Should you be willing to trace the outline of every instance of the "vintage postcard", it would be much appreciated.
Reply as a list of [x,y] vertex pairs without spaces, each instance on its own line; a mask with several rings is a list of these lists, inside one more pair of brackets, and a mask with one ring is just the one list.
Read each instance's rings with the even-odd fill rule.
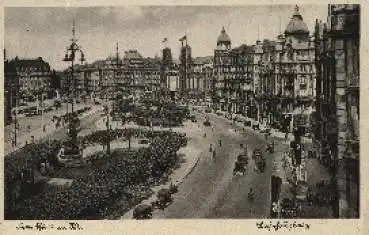
[[304,3],[291,2],[218,5],[207,2],[195,5],[172,4],[120,5],[82,5],[67,3],[39,5],[33,4],[4,4],[3,85],[4,155],[3,168],[3,224],[8,232],[30,233],[67,231],[134,234],[144,231],[155,234],[204,234],[208,233],[239,234],[262,232],[320,232],[330,230],[334,234],[363,234],[365,177],[363,167],[367,159],[361,158],[360,149],[365,149],[365,125],[360,121],[367,109],[360,98],[366,85],[361,78],[363,50],[364,4]]

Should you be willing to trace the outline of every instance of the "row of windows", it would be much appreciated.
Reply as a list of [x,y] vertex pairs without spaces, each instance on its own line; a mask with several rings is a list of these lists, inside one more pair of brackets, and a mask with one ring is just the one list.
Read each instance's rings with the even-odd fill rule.
[[21,72],[47,72],[45,73],[50,72],[48,71],[50,70],[45,67],[21,67],[17,69]]

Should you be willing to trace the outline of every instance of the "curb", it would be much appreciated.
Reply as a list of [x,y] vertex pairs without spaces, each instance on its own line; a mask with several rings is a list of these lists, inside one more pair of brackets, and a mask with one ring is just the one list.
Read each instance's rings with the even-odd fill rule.
[[188,172],[184,175],[185,176],[181,178],[178,183],[177,186],[181,185],[186,178],[190,175],[197,166],[199,162],[200,158],[199,156],[196,161],[190,169],[189,172]]

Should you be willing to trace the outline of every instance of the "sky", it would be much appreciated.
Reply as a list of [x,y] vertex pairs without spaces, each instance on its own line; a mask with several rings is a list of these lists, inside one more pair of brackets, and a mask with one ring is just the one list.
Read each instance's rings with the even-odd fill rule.
[[[179,39],[186,34],[194,57],[213,55],[216,41],[223,26],[232,41],[232,48],[242,44],[253,45],[258,38],[275,39],[280,31],[284,32],[285,28],[293,14],[295,5],[247,5],[245,6],[154,6],[78,7],[5,7],[4,12],[4,29],[5,33],[4,42],[7,56],[10,60],[16,56],[22,58],[34,58],[41,57],[51,65],[52,69],[60,70],[65,68],[69,65],[62,61],[65,53],[65,48],[69,45],[72,34],[72,23],[75,19],[76,29],[76,37],[85,54],[88,63],[114,55],[117,41],[119,45],[119,52],[122,56],[126,50],[136,49],[142,56],[147,57],[161,56],[162,42],[164,38],[168,38],[168,45],[172,50],[173,57],[178,59],[180,44]],[[312,33],[316,18],[326,22],[328,9],[327,5],[300,5],[300,12],[310,31]]]

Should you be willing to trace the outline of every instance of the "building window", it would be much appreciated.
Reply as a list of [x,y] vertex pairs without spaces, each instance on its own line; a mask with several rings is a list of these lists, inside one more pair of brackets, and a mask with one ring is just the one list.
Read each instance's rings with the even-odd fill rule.
[[307,84],[305,83],[301,83],[300,86],[300,90],[306,90],[307,88]]

